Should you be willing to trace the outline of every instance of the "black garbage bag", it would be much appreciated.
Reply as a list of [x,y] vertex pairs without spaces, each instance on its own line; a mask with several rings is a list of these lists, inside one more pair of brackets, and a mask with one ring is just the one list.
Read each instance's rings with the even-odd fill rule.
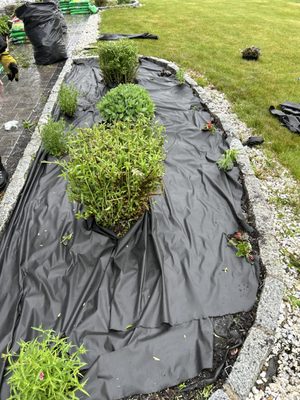
[[27,3],[16,9],[16,16],[22,20],[23,19],[25,31],[34,48],[34,55],[36,63],[44,65],[51,64],[66,59],[67,55],[64,32],[65,28],[62,22],[62,17],[55,2],[46,2],[44,3]]
[[51,2],[55,4],[56,4],[57,7],[59,12],[59,15],[61,19],[62,29],[63,29],[63,33],[67,33],[67,26],[64,16],[61,11],[59,7],[59,0],[43,0],[43,3]]

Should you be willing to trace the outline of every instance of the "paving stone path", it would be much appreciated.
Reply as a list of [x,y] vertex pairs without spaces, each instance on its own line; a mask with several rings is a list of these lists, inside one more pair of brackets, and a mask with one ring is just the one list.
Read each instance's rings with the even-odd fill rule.
[[[11,53],[15,56],[30,63],[28,68],[20,67],[20,78],[19,82],[9,82],[5,75],[0,77],[3,82],[3,87],[0,86],[0,155],[11,177],[16,168],[17,164],[23,153],[24,149],[29,141],[33,130],[24,127],[28,121],[33,124],[37,122],[52,89],[64,65],[64,61],[52,65],[42,66],[38,66],[34,64],[33,49],[30,44],[11,47]],[[68,55],[71,56],[78,43],[85,28],[89,16],[83,15],[71,16],[67,15],[66,20],[68,27],[67,43]],[[4,124],[12,120],[18,120],[18,127],[9,131],[5,131]]]

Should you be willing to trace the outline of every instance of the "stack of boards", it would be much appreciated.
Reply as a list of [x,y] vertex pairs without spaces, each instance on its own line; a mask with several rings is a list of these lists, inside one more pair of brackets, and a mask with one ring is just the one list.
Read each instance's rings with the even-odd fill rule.
[[59,5],[61,10],[63,14],[69,13],[72,15],[80,15],[84,14],[97,13],[99,9],[95,6],[90,4],[89,0],[60,0]]

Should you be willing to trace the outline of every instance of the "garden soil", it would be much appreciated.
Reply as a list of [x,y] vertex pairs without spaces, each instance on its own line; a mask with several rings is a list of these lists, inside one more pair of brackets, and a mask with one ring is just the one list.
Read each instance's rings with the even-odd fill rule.
[[[201,130],[213,117],[188,85],[179,85],[174,76],[167,76],[159,65],[143,60],[139,68],[138,82],[148,90],[156,105],[156,117],[166,127],[164,192],[154,197],[149,211],[143,216],[123,238],[119,239],[111,232],[75,218],[79,205],[69,202],[66,193],[66,184],[57,165],[42,161],[54,161],[41,150],[37,156],[25,187],[0,246],[0,352],[4,353],[9,345],[17,351],[19,339],[30,340],[37,334],[30,327],[51,328],[68,336],[77,345],[83,343],[89,351],[82,357],[87,364],[84,375],[88,380],[86,388],[92,400],[114,400],[133,394],[154,392],[196,376],[201,370],[213,367],[213,317],[252,310],[258,289],[258,270],[256,266],[235,255],[235,250],[227,245],[227,235],[241,229],[247,229],[241,206],[243,191],[237,166],[227,173],[218,169],[216,162],[229,146],[221,127],[212,133]],[[66,81],[73,83],[81,93],[78,109],[73,120],[67,121],[77,127],[91,126],[102,120],[95,105],[107,91],[98,68],[97,60],[76,61]],[[10,397],[5,375],[5,359],[0,360],[0,398],[4,400]],[[72,238],[67,242],[61,239],[67,234]],[[61,117],[56,107],[55,118]]]

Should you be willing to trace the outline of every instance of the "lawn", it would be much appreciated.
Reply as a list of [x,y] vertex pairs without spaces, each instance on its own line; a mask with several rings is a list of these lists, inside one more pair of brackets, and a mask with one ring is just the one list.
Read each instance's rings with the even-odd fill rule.
[[[159,41],[147,40],[138,41],[140,54],[157,56],[174,61],[182,67],[201,73],[219,90],[225,93],[234,106],[234,110],[247,125],[255,129],[255,134],[265,137],[265,148],[271,151],[272,156],[277,155],[278,160],[290,170],[293,176],[300,180],[300,136],[280,126],[279,122],[268,113],[269,105],[276,105],[286,100],[300,102],[300,69],[299,65],[300,55],[300,1],[266,0],[186,0],[142,0],[143,7],[133,9],[121,9],[102,12],[101,32],[128,33],[150,32],[159,35]],[[262,56],[258,62],[242,60],[240,50],[252,44],[261,48]]]

